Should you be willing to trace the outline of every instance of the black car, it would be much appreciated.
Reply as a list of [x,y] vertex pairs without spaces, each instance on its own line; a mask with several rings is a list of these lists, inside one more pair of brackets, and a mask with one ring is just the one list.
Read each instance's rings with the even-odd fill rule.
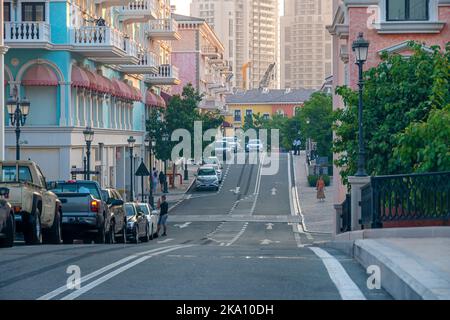
[[140,240],[147,243],[150,239],[150,233],[148,221],[146,216],[142,209],[135,203],[125,203],[124,207],[127,217],[127,238],[131,240],[131,241],[138,244]]
[[0,188],[0,247],[11,247],[14,245],[15,235],[15,224],[13,210],[9,202],[6,201],[9,195],[9,188]]
[[109,223],[110,228],[108,232],[114,236],[109,237],[113,243],[116,241],[120,243],[126,243],[126,236],[127,218],[125,213],[124,204],[122,197],[118,191],[114,189],[109,188],[102,190],[103,198],[106,199],[106,203],[109,209],[109,215],[110,225]]

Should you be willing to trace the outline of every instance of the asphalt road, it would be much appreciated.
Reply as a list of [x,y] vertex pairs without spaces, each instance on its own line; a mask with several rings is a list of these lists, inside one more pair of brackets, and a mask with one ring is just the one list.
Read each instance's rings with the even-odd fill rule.
[[[337,251],[317,247],[330,236],[305,234],[299,226],[300,218],[294,215],[289,194],[292,181],[292,171],[288,164],[288,154],[281,154],[279,171],[274,175],[264,175],[263,163],[231,165],[224,167],[225,179],[219,192],[192,192],[170,211],[168,236],[140,244],[35,246],[31,247],[20,244],[10,249],[0,249],[0,299],[166,299],[170,300],[213,299],[235,300],[244,299],[391,299],[383,290],[368,290],[366,283],[368,276],[357,262]],[[81,289],[71,289],[66,286],[72,270],[81,271]]]

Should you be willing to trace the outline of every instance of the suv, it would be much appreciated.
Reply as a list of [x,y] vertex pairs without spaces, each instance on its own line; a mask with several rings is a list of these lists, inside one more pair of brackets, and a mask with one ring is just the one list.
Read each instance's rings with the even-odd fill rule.
[[216,171],[214,167],[208,166],[204,166],[199,168],[196,174],[196,188],[197,190],[206,189],[213,189],[217,191],[219,190],[219,179]]
[[112,242],[113,242],[117,239],[119,243],[126,243],[126,224],[127,224],[123,198],[117,190],[109,188],[106,189],[102,190],[103,198],[106,199],[106,203],[109,209],[110,228],[109,232],[113,234],[111,238]]
[[61,202],[55,194],[47,189],[46,181],[38,165],[32,161],[0,161],[0,186],[9,189],[8,201],[11,205],[13,209],[17,232],[23,232],[25,243],[29,245],[45,243],[54,244],[60,244],[62,237],[61,225],[63,217],[62,212]]

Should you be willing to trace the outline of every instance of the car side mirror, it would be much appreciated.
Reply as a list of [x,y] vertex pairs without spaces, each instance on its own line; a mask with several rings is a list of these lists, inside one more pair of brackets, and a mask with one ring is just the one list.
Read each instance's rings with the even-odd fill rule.
[[111,199],[111,198],[107,201],[110,203],[107,203],[113,206],[120,206],[124,205],[124,201],[123,200]]

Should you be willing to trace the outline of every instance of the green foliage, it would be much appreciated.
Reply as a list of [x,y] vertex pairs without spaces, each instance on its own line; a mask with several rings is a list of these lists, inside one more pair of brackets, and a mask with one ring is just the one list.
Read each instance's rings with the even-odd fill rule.
[[[195,121],[202,121],[203,133],[210,129],[218,128],[223,122],[224,118],[217,112],[211,112],[201,113],[198,107],[203,97],[190,83],[184,87],[181,95],[176,95],[172,97],[166,109],[156,108],[152,108],[146,124],[147,130],[151,136],[155,137],[157,142],[155,149],[156,156],[163,161],[170,158],[172,149],[178,142],[174,142],[170,141],[166,142],[162,141],[162,135],[165,133],[169,134],[169,138],[174,131],[178,129],[184,129],[190,132],[191,138],[192,150],[194,150],[194,125]],[[204,148],[211,142],[204,142],[203,147]],[[192,155],[185,155],[189,157]]]
[[[440,160],[441,165],[437,165],[438,159],[442,159],[446,156],[440,144],[434,144],[428,145],[429,141],[423,132],[420,145],[414,136],[418,133],[419,123],[426,123],[432,110],[442,110],[450,101],[450,45],[443,51],[434,46],[432,53],[425,51],[420,44],[409,43],[414,52],[411,57],[405,58],[397,54],[382,54],[382,63],[364,73],[365,83],[363,98],[364,104],[363,118],[364,140],[367,154],[366,159],[368,173],[372,175],[395,174],[408,173],[426,168],[445,169],[445,161]],[[358,124],[357,109],[358,99],[357,92],[347,87],[339,87],[336,91],[343,99],[345,106],[342,110],[336,112],[334,151],[339,155],[335,165],[341,168],[341,175],[345,183],[348,176],[354,174],[357,168],[358,148]],[[437,164],[422,163],[424,154],[429,154]],[[429,125],[435,128],[436,123]]]
[[[320,176],[316,175],[309,175],[307,179],[308,179],[308,183],[310,187],[315,187],[317,186],[317,182]],[[322,177],[325,183],[325,186],[330,186],[330,180],[331,182],[330,176],[326,175],[323,175]]]

